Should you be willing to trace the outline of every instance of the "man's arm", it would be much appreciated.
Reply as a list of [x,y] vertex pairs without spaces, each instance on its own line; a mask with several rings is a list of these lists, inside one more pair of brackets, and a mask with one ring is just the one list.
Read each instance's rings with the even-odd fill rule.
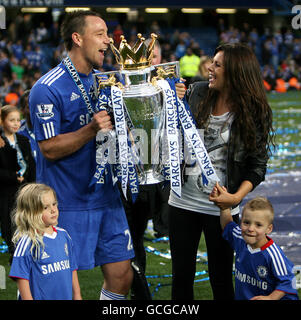
[[108,131],[113,129],[110,117],[106,111],[101,111],[94,115],[91,122],[83,127],[77,130],[77,131],[61,134],[46,140],[39,141],[38,143],[41,151],[45,158],[50,161],[54,161],[72,154],[78,150],[95,137],[99,130]]

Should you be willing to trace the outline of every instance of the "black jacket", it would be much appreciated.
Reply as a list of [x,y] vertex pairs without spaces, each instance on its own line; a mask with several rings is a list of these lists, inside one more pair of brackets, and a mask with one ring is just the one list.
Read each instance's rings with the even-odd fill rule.
[[[227,173],[227,186],[228,192],[233,193],[237,192],[242,182],[246,180],[251,182],[253,186],[253,189],[261,182],[265,179],[268,156],[267,152],[255,153],[247,153],[245,149],[244,144],[237,132],[237,124],[234,117],[230,131],[230,136],[228,144]],[[193,114],[195,115],[202,99],[204,99],[208,89],[208,82],[203,81],[193,83],[186,92],[186,98]],[[257,139],[260,138],[261,133],[257,131]]]
[[[1,195],[8,195],[15,194],[20,186],[20,184],[17,179],[17,175],[16,173],[20,168],[17,161],[17,151],[11,147],[7,139],[2,137],[5,142],[5,146],[0,149],[0,191]],[[27,165],[27,168],[24,174],[24,183],[30,182],[34,182],[36,178],[36,170],[35,161],[32,155],[30,144],[28,138],[24,136],[17,133],[16,135],[17,141],[22,153],[24,159]]]
[[17,142],[27,166],[26,170],[23,176],[24,178],[22,184],[17,180],[17,175],[16,173],[20,168],[17,161],[17,151],[11,147],[7,139],[2,136],[6,145],[0,148],[0,221],[2,236],[8,245],[9,251],[12,255],[14,249],[13,248],[12,238],[14,229],[12,225],[11,217],[12,211],[15,205],[15,200],[18,189],[25,183],[35,181],[35,171],[36,173],[35,161],[32,155],[29,140],[24,136],[17,134],[16,135]]

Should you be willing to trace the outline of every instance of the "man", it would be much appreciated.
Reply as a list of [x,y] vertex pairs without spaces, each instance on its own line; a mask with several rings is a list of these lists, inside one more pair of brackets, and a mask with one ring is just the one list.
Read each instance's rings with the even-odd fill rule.
[[[145,275],[146,265],[146,254],[144,246],[144,234],[147,227],[148,220],[154,216],[156,212],[160,210],[163,192],[166,196],[166,204],[167,204],[169,193],[169,187],[165,187],[167,191],[163,191],[163,183],[157,183],[159,184],[141,185],[139,187],[139,193],[135,202],[132,201],[130,191],[127,192],[127,200],[122,194],[122,199],[131,233],[132,236],[133,246],[135,253],[135,257],[132,261],[132,265],[135,270],[131,290],[131,300],[152,300],[151,295]],[[156,40],[153,52],[152,65],[161,64],[161,50],[159,42]],[[147,47],[152,39],[146,39],[145,44]]]
[[[164,236],[168,236],[168,200],[170,191],[170,187],[169,183],[162,182],[153,184],[139,186],[139,193],[135,202],[132,201],[130,192],[127,193],[127,201],[122,195],[122,198],[128,221],[132,237],[135,254],[132,264],[135,271],[131,291],[131,300],[152,300],[151,296],[145,275],[146,265],[146,254],[144,246],[144,234],[148,224],[148,220],[152,218],[156,237],[160,238]],[[157,65],[161,63],[161,48],[159,42],[156,40],[154,47],[152,61],[152,65]],[[185,92],[185,88],[184,84],[180,83],[176,85],[177,93],[180,98],[183,98]],[[152,39],[146,39],[145,44],[147,47]]]
[[59,226],[67,230],[74,242],[79,269],[90,269],[98,265],[102,268],[104,279],[100,299],[125,299],[131,285],[133,275],[129,260],[134,256],[128,225],[118,190],[117,185],[113,185],[110,165],[106,165],[104,181],[94,179],[96,167],[96,147],[95,138],[99,130],[108,131],[113,128],[110,116],[105,110],[98,112],[95,107],[97,99],[93,91],[93,68],[98,69],[102,66],[105,52],[109,45],[109,41],[106,24],[99,14],[91,11],[78,11],[67,14],[61,28],[61,33],[68,56],[56,67],[40,78],[31,90],[29,102],[34,131],[40,150],[37,155],[37,180],[53,187],[57,193],[60,212]]
[[192,48],[188,47],[186,51],[186,53],[180,60],[180,69],[181,77],[183,77],[186,81],[186,86],[188,87],[191,82],[191,79],[196,76],[199,70],[200,61],[200,57],[194,54]]

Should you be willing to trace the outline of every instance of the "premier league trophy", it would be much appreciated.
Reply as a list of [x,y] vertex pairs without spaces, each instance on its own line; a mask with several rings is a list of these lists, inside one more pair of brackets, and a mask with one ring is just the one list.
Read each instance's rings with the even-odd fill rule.
[[[172,192],[181,198],[181,162],[185,157],[185,149],[183,145],[188,146],[187,151],[194,157],[202,172],[202,182],[204,186],[211,190],[215,184],[219,180],[196,126],[187,101],[177,98],[175,85],[179,77],[179,67],[178,62],[174,62],[152,66],[153,51],[157,35],[151,34],[152,39],[147,47],[142,36],[138,33],[138,40],[132,48],[122,36],[120,45],[118,50],[111,39],[111,48],[121,69],[114,72],[95,74],[95,84],[98,94],[98,106],[114,114],[115,128],[114,133],[96,141],[100,146],[97,159],[98,165],[95,176],[102,176],[106,164],[109,158],[108,154],[111,149],[116,155],[117,164],[113,169],[122,187],[123,193],[126,197],[127,186],[131,189],[132,196],[138,193],[138,184],[153,184],[169,179]],[[115,148],[103,146],[105,141],[115,140]]]
[[[175,77],[178,70],[177,62],[152,66],[153,50],[157,36],[154,33],[148,46],[145,45],[143,36],[138,33],[138,39],[135,45],[131,48],[125,39],[122,37],[119,49],[115,47],[111,38],[111,48],[115,56],[117,62],[120,66],[121,70],[117,72],[111,72],[104,74],[95,73],[96,85],[100,95],[101,88],[111,87],[110,98],[114,115],[116,134],[119,141],[119,158],[121,163],[126,150],[120,142],[122,137],[121,124],[125,122],[127,137],[130,147],[127,155],[131,154],[138,176],[139,184],[152,184],[160,182],[164,180],[164,171],[168,166],[168,152],[165,131],[165,124],[166,114],[164,104],[164,96],[161,87],[157,85],[157,80],[172,76]],[[119,104],[119,99],[122,99],[123,111]],[[125,169],[126,160],[124,159],[123,166]],[[119,89],[123,97],[119,96]],[[157,71],[155,76],[151,75]]]

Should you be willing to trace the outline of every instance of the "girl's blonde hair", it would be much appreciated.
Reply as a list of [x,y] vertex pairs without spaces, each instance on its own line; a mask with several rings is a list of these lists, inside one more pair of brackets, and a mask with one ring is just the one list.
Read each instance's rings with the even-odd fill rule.
[[32,244],[30,249],[32,256],[36,259],[40,258],[41,253],[44,248],[43,235],[45,229],[45,225],[42,219],[42,214],[44,209],[43,198],[44,195],[49,192],[53,192],[55,199],[57,199],[55,191],[50,187],[44,184],[32,183],[26,185],[20,189],[17,195],[16,202],[16,207],[14,211],[14,218],[13,220],[16,226],[16,230],[13,236],[12,242],[16,245],[20,238],[27,235],[30,239]]

